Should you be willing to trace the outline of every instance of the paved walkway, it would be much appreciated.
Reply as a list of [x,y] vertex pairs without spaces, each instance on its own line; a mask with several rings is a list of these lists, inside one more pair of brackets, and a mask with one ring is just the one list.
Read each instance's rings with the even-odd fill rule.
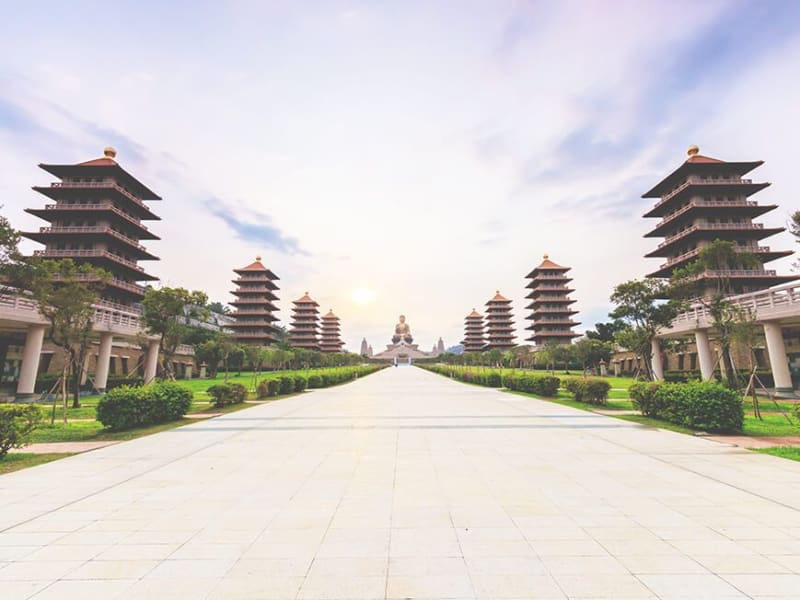
[[312,599],[451,598],[680,598],[685,599],[798,598],[800,581],[800,463],[488,389],[465,385],[411,367],[389,369],[344,386],[315,391],[0,477],[0,598],[25,598],[241,598]]

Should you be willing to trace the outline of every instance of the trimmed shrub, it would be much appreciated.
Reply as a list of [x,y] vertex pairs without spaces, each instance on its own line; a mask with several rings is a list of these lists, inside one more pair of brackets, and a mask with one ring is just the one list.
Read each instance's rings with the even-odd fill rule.
[[0,460],[4,457],[11,448],[20,448],[30,443],[31,434],[41,420],[42,414],[38,406],[34,404],[0,404]]
[[322,387],[322,380],[320,376],[321,375],[313,374],[308,376],[307,381],[307,387],[310,389],[314,389]]
[[279,386],[279,394],[282,395],[290,394],[294,392],[294,378],[290,376],[282,376],[278,378]]
[[574,399],[579,402],[584,402],[595,405],[602,405],[607,403],[608,395],[612,385],[606,380],[595,378],[576,378],[567,378],[562,381],[562,387],[572,394]]
[[244,402],[247,397],[247,390],[244,385],[236,383],[223,383],[211,386],[206,391],[215,399],[214,406],[220,408],[225,406]]
[[516,372],[505,376],[505,386],[509,389],[546,397],[556,397],[561,380],[557,377],[548,375],[542,375],[525,372]]
[[502,387],[502,377],[500,371],[490,371],[484,375],[485,386],[491,387],[495,387],[497,388]]
[[268,384],[269,380],[263,380],[258,383],[256,390],[256,394],[258,399],[263,399],[269,396],[268,388]]
[[308,381],[306,377],[301,375],[296,375],[294,378],[294,392],[301,392],[305,390],[308,385]]
[[166,422],[180,419],[189,410],[193,396],[191,391],[174,382],[161,382],[141,387],[122,386],[109,391],[97,404],[97,419],[106,427],[116,430],[120,430]]
[[630,389],[630,394],[635,406],[646,416],[663,420],[694,429],[699,429],[711,432],[728,433],[741,432],[744,420],[744,409],[741,399],[736,392],[718,383],[706,381],[706,382],[672,383],[634,383]]

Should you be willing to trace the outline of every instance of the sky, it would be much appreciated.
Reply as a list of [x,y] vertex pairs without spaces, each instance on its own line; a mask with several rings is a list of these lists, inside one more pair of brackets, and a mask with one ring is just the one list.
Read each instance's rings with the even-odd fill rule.
[[[643,257],[659,240],[642,238],[654,222],[641,217],[652,203],[640,195],[683,162],[688,145],[697,144],[703,154],[725,160],[765,160],[752,177],[773,183],[756,198],[780,206],[760,222],[781,226],[800,205],[796,142],[800,137],[800,3],[792,1],[549,1],[289,1],[63,2],[45,1],[8,4],[0,26],[0,201],[13,226],[29,231],[46,224],[22,211],[46,201],[29,188],[53,180],[37,163],[77,163],[100,156],[105,145],[116,147],[118,162],[164,198],[152,208],[163,219],[150,227],[163,239],[145,244],[162,260],[144,265],[166,285],[205,290],[213,301],[231,302],[233,270],[259,257],[280,277],[279,318],[287,324],[292,302],[305,292],[340,316],[347,349],[357,351],[364,336],[377,351],[388,344],[399,314],[405,314],[420,348],[428,351],[441,336],[448,347],[463,339],[463,317],[500,291],[511,300],[521,342],[526,338],[525,276],[546,254],[571,270],[581,332],[606,318],[613,286],[653,271],[662,260]],[[761,243],[794,250],[795,241],[784,232]],[[783,273],[792,270],[792,258],[769,264]],[[26,252],[40,246],[25,241]]]

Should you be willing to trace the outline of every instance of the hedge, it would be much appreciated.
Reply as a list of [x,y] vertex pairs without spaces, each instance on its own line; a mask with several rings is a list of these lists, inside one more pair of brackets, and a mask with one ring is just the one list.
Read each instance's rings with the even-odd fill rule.
[[160,382],[140,387],[122,386],[109,391],[99,401],[97,407],[97,418],[105,427],[116,430],[122,430],[181,419],[190,408],[193,394],[190,390],[174,382]]
[[247,389],[244,385],[236,383],[223,383],[214,385],[207,389],[207,393],[214,398],[214,406],[220,408],[229,405],[243,403],[247,397]]
[[547,397],[556,397],[560,383],[560,378],[550,375],[546,375],[523,371],[518,371],[504,374],[498,369],[484,369],[476,370],[468,368],[439,365],[426,365],[421,368],[466,382],[489,387],[505,387],[511,390],[524,392]]
[[677,383],[662,382],[652,383],[642,382],[634,383],[629,389],[631,399],[635,407],[645,416],[663,420],[690,428],[719,433],[732,433],[741,432],[744,421],[744,410],[741,398],[736,392],[716,382],[699,382]]
[[42,413],[38,405],[32,404],[0,404],[0,460],[4,457],[11,448],[20,448],[30,443],[31,434],[42,418]]
[[550,375],[543,375],[524,372],[517,372],[506,375],[504,383],[506,387],[511,390],[524,392],[547,397],[556,397],[561,381],[558,377]]
[[328,387],[356,379],[360,376],[366,375],[382,369],[386,365],[361,365],[357,366],[339,367],[327,369],[320,372],[313,372],[307,375],[299,374],[288,375],[274,374],[260,382],[257,387],[257,396],[261,399],[275,396],[301,392],[307,389],[315,389]]
[[611,388],[611,384],[607,381],[602,379],[592,378],[575,377],[566,379],[561,383],[567,391],[572,394],[575,401],[584,402],[595,405],[603,405],[607,403],[609,392]]

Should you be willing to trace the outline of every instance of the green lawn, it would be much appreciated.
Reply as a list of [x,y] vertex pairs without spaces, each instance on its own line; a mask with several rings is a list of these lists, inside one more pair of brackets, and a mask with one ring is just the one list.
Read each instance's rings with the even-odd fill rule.
[[69,453],[33,454],[31,453],[10,453],[0,460],[0,475],[45,463],[73,455]]
[[800,448],[796,447],[787,447],[778,446],[769,448],[751,449],[757,452],[797,461],[800,461]]

